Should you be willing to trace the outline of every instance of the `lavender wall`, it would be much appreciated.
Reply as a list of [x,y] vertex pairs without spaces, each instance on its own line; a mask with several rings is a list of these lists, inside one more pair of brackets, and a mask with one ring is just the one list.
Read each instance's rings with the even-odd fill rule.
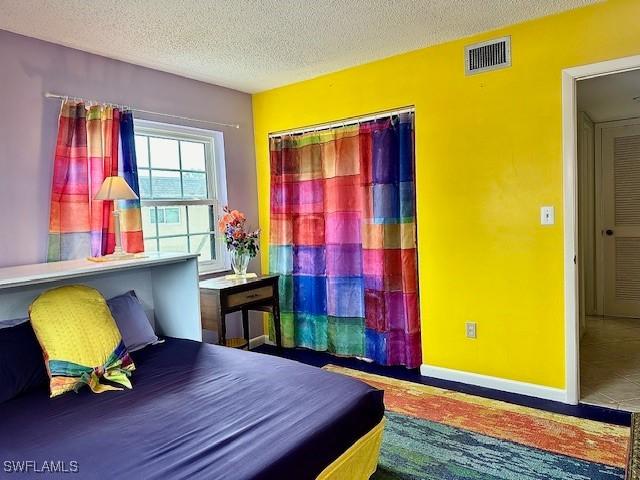
[[[0,163],[0,206],[2,213],[0,232],[0,267],[39,262],[46,260],[50,186],[60,101],[43,97],[47,91],[94,99],[134,105],[143,109],[226,123],[239,123],[241,128],[219,128],[224,134],[229,204],[245,212],[253,225],[258,225],[257,199],[251,98],[249,94],[110,59],[0,30]],[[137,118],[217,129],[209,125],[169,120],[165,117],[136,114]],[[255,268],[260,262],[254,261]]]
[[[50,186],[60,101],[43,97],[46,91],[132,105],[143,109],[226,123],[239,123],[241,128],[220,128],[224,135],[229,205],[245,212],[253,225],[258,225],[257,198],[251,96],[241,92],[118,61],[0,30],[0,267],[41,262],[46,260]],[[252,323],[252,334],[256,335],[263,330],[259,316]],[[137,118],[167,122],[167,118],[137,114]],[[213,128],[209,125],[170,120],[170,122],[205,128]],[[251,266],[259,270],[259,258],[253,261]]]

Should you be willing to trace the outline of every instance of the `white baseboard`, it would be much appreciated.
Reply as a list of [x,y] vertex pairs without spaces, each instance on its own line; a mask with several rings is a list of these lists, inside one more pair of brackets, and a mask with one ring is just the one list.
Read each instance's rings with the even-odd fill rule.
[[567,394],[565,390],[507,379],[440,367],[422,364],[420,368],[421,375],[435,378],[478,386],[506,392],[513,393],[555,401],[567,403]]
[[250,339],[249,346],[250,350],[264,344],[268,342],[268,336],[266,335],[261,335],[257,337],[255,337]]

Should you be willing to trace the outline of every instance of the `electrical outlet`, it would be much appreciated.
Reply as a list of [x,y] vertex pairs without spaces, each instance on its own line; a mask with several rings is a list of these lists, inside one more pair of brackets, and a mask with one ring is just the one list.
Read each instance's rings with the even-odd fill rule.
[[466,337],[474,339],[477,338],[477,326],[476,322],[466,322],[465,327],[466,325]]

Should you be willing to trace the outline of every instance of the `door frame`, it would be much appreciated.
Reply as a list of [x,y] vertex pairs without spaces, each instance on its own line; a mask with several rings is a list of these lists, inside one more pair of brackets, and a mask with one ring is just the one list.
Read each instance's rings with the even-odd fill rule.
[[564,266],[564,310],[565,332],[565,403],[578,404],[580,388],[579,381],[579,324],[580,320],[579,301],[579,284],[577,258],[578,233],[577,186],[578,177],[577,164],[577,133],[578,117],[576,97],[576,82],[580,80],[633,70],[640,69],[640,55],[636,55],[617,59],[564,69],[562,73],[562,119],[563,167],[563,202]]

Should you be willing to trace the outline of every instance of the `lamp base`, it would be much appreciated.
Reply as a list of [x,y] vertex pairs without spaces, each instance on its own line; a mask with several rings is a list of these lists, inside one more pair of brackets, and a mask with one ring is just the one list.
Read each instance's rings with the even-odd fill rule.
[[104,262],[127,260],[138,258],[144,258],[144,255],[129,253],[117,253],[119,254],[113,253],[115,254],[110,254],[102,256],[96,257],[87,257],[88,260],[99,263]]

